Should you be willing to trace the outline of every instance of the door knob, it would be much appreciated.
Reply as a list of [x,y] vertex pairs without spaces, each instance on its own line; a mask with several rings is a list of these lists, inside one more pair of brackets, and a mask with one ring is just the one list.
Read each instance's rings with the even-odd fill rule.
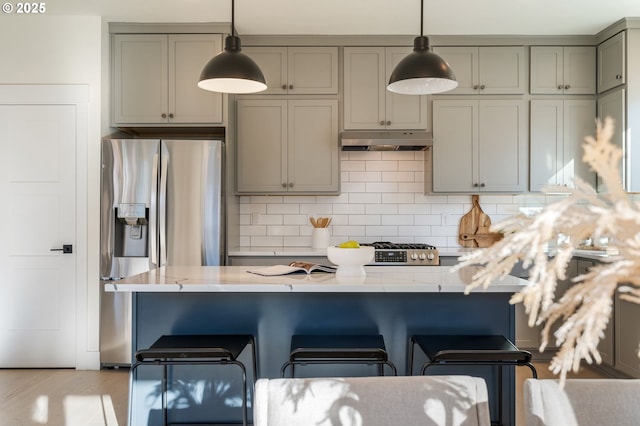
[[61,251],[65,254],[68,254],[73,253],[73,246],[70,244],[66,244],[61,247],[63,248],[58,248],[50,249],[50,251]]

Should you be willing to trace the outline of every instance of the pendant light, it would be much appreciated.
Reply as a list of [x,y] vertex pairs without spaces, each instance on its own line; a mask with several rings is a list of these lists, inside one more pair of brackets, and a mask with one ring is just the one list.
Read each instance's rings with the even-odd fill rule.
[[199,87],[205,90],[224,93],[243,94],[260,92],[266,90],[267,87],[263,73],[255,62],[249,57],[241,52],[241,45],[239,37],[235,36],[234,14],[234,0],[232,0],[231,31],[231,35],[226,37],[224,51],[213,57],[205,66],[201,73],[199,82],[197,83]]
[[448,63],[436,54],[430,51],[428,38],[423,35],[424,0],[421,0],[420,27],[420,36],[415,38],[413,51],[399,62],[391,74],[387,90],[395,93],[413,95],[435,94],[451,90],[458,86],[455,76]]

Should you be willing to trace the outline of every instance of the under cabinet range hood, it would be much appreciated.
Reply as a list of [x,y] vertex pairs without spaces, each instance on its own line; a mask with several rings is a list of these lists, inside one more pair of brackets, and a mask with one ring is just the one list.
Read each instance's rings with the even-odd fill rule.
[[344,151],[420,151],[429,149],[433,143],[432,133],[424,131],[345,131],[340,134],[341,149]]

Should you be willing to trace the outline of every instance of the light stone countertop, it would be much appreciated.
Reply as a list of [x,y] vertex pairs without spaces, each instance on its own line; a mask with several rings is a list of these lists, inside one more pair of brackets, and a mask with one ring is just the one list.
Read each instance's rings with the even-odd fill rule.
[[[267,277],[247,272],[247,270],[265,268],[261,266],[254,267],[240,266],[167,266],[120,280],[105,283],[105,290],[112,292],[300,292],[335,293],[344,292],[383,293],[413,292],[420,293],[462,293],[477,269],[473,267],[454,272],[447,266],[365,266],[366,277],[341,277],[333,273],[293,274]],[[528,283],[525,279],[508,276],[486,289],[477,289],[473,292],[504,293],[515,293]]]

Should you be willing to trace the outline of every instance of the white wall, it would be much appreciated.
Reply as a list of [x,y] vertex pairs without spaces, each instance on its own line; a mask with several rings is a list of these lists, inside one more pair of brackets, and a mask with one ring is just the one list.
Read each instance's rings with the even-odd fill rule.
[[78,159],[79,169],[86,170],[86,176],[78,176],[78,182],[86,182],[87,193],[77,193],[78,211],[87,211],[87,223],[86,240],[81,245],[87,247],[87,252],[78,255],[78,259],[87,259],[77,266],[82,275],[87,290],[78,301],[78,368],[99,369],[99,284],[98,280],[99,238],[99,152],[101,109],[101,18],[97,17],[3,14],[0,18],[0,38],[3,42],[0,46],[0,84],[87,84],[90,92],[87,155]]

